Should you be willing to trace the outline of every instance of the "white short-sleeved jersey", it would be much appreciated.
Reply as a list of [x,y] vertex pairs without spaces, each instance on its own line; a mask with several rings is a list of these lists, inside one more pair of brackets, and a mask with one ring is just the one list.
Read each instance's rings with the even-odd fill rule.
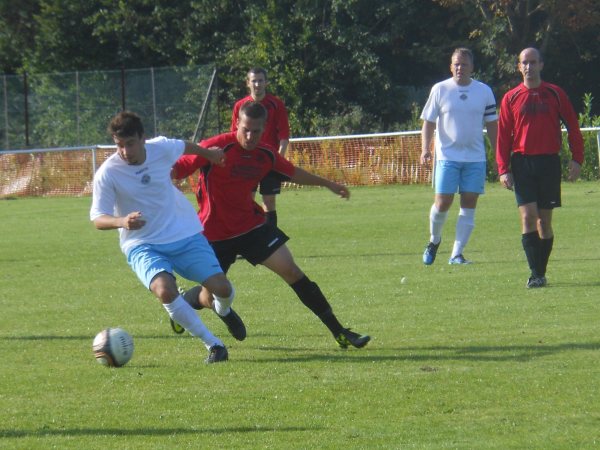
[[452,77],[436,84],[432,88],[427,102],[420,118],[430,122],[436,123],[436,133],[435,146],[437,159],[464,162],[480,162],[486,160],[483,132],[483,123],[497,120],[496,102],[492,90],[485,84],[472,79],[468,86],[459,86]]
[[94,176],[93,195],[90,217],[92,221],[101,215],[124,216],[132,212],[140,211],[147,222],[140,230],[119,229],[121,250],[126,254],[135,246],[146,243],[163,244],[175,242],[202,231],[202,226],[191,203],[187,199],[173,184],[170,177],[171,168],[177,159],[184,153],[185,141],[157,137],[145,142],[146,159],[142,165],[129,165],[116,153],[112,155],[103,163]]

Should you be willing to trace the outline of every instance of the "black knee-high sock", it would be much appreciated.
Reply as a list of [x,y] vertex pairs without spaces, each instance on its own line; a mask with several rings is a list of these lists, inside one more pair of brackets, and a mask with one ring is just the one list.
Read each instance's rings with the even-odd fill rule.
[[182,295],[184,299],[190,306],[196,310],[204,309],[203,307],[199,302],[199,294],[202,289],[202,285],[197,285],[188,290]]
[[537,277],[543,276],[539,272],[541,257],[541,244],[538,232],[534,231],[529,233],[522,234],[522,245],[526,255],[531,272],[532,276]]
[[335,336],[343,330],[343,327],[338,320],[332,310],[330,305],[317,284],[313,282],[305,275],[302,279],[290,285],[304,305],[310,309],[327,327]]
[[274,209],[273,211],[267,211],[266,214],[266,223],[272,226],[277,227],[277,213]]
[[547,239],[540,239],[540,255],[541,253],[540,261],[539,272],[541,276],[545,276],[546,271],[550,255],[552,251],[553,245],[554,237]]

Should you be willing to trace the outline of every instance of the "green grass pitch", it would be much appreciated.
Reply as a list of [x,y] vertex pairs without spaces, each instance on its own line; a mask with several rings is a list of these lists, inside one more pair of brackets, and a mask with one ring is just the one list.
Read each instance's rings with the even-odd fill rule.
[[[228,335],[223,323],[207,311],[200,312],[204,320],[229,346],[230,362],[209,366],[202,363],[207,353],[195,338],[171,334],[166,312],[130,271],[118,247],[116,232],[96,231],[88,219],[90,198],[32,198],[0,201],[0,449],[187,449],[576,449],[600,447],[600,361],[599,187],[598,183],[563,184],[563,207],[555,212],[555,244],[548,271],[548,288],[525,290],[528,271],[520,241],[519,219],[512,194],[491,183],[479,203],[474,233],[465,254],[476,263],[465,267],[448,266],[458,204],[451,210],[436,263],[428,268],[420,260],[428,235],[428,213],[433,196],[430,186],[394,186],[353,188],[351,201],[343,201],[323,189],[286,190],[278,199],[279,226],[291,237],[289,245],[299,266],[323,289],[343,324],[373,337],[365,349],[340,350],[322,324],[296,299],[291,289],[266,269],[239,260],[229,272],[238,292],[234,305],[248,326],[248,339],[240,344]],[[134,358],[122,369],[108,369],[95,362],[91,349],[92,339],[103,327],[121,326],[135,338]]]

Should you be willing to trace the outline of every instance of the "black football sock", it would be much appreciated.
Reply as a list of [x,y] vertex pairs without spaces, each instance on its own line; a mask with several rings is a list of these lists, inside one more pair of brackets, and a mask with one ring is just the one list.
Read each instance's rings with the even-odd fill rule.
[[199,310],[203,308],[199,302],[199,294],[202,289],[202,285],[197,285],[186,291],[182,295],[185,301],[195,310]]
[[274,209],[273,211],[267,211],[266,214],[266,223],[274,227],[277,227],[277,213]]
[[525,252],[528,263],[531,273],[533,277],[538,277],[542,276],[538,271],[540,266],[541,256],[541,241],[538,232],[534,231],[529,233],[522,234],[522,245]]
[[317,284],[313,282],[305,276],[298,281],[290,285],[304,305],[308,307],[327,327],[334,335],[337,335],[344,329],[333,312],[330,305]]
[[552,251],[553,245],[554,237],[547,239],[540,239],[540,247],[541,259],[540,263],[539,272],[541,276],[545,276],[546,271],[550,255]]

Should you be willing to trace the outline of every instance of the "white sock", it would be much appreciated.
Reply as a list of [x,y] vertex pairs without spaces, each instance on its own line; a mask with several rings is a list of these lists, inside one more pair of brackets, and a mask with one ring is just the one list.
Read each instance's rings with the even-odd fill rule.
[[235,296],[235,291],[232,285],[231,288],[231,294],[227,297],[219,297],[213,294],[214,304],[214,309],[217,314],[222,317],[228,315],[231,310],[231,305]]
[[475,209],[465,208],[460,208],[458,219],[456,225],[456,235],[451,258],[463,253],[463,251],[467,244],[474,228],[474,219]]
[[436,207],[435,204],[433,204],[430,211],[430,234],[431,232],[430,240],[432,243],[437,244],[441,241],[442,230],[448,215],[448,211],[444,212],[440,212]]
[[174,301],[169,304],[163,304],[165,309],[173,320],[182,326],[191,334],[201,339],[207,349],[215,345],[219,345],[223,346],[223,342],[213,335],[204,324],[196,312],[184,299],[180,294]]

